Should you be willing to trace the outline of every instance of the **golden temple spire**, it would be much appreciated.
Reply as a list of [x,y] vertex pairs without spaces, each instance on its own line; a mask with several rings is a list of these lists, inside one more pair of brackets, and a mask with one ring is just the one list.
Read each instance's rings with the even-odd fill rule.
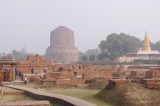
[[143,50],[146,51],[151,51],[150,43],[147,32],[146,32],[143,44]]

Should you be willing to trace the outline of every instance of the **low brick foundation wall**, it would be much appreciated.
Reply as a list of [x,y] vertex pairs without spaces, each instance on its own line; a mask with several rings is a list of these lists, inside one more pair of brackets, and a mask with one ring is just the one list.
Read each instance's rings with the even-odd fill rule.
[[146,86],[147,88],[154,89],[160,89],[160,83],[147,83]]
[[0,83],[3,83],[0,85],[24,85],[25,84],[24,81],[14,81],[10,82],[6,81],[5,83],[5,81]]
[[145,76],[146,75],[146,71],[142,70],[137,70],[135,71],[131,71],[131,76]]
[[85,81],[83,80],[57,80],[56,83],[58,85],[68,84],[73,85],[81,84],[85,84]]
[[24,91],[3,91],[3,95],[19,95],[24,94]]
[[0,96],[3,96],[3,91],[4,90],[0,89]]
[[51,106],[49,102],[50,101],[25,101],[21,102],[12,102],[4,103],[0,103],[0,106]]

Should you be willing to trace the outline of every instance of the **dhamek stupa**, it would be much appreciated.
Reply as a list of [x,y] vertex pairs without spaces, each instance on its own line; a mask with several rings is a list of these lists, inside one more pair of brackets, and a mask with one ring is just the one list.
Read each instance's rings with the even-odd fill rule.
[[64,26],[61,26],[55,29],[56,30],[51,31],[50,36],[50,46],[47,48],[45,57],[47,58],[45,59],[53,60],[55,62],[61,62],[66,63],[77,62],[79,58],[78,51],[79,50],[75,47],[74,32],[70,29]]
[[120,62],[130,62],[136,60],[159,60],[160,58],[160,52],[157,50],[151,50],[150,41],[147,33],[146,31],[143,43],[143,48],[141,49],[139,49],[139,51],[135,53],[131,53],[126,56],[121,57],[117,60]]

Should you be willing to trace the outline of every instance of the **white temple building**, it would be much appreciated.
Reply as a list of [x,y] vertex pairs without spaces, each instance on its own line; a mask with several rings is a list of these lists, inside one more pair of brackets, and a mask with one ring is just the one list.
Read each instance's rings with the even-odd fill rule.
[[118,61],[121,62],[130,62],[136,60],[160,60],[160,52],[157,50],[151,50],[150,43],[147,32],[146,32],[143,44],[143,49],[140,49],[138,52],[134,53],[127,54],[127,56],[119,57]]

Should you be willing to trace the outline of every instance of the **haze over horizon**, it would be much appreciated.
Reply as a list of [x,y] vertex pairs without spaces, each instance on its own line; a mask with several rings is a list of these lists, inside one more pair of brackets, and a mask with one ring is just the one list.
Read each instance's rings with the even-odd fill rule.
[[151,42],[160,41],[160,29],[159,31],[160,23],[160,11],[159,13],[160,7],[160,0],[99,0],[86,0],[88,1],[80,0],[34,0],[0,0],[0,44],[0,53],[6,52],[7,53],[11,52],[14,49],[19,50],[25,47],[27,50],[27,52],[34,53],[45,54],[45,52],[50,43],[50,32],[56,28],[60,26],[65,26],[69,28],[74,31],[75,42],[78,49],[83,52],[89,49],[97,48],[100,41],[106,39],[107,35],[114,33],[120,33],[122,32],[140,38],[142,41],[144,38],[146,30]]

